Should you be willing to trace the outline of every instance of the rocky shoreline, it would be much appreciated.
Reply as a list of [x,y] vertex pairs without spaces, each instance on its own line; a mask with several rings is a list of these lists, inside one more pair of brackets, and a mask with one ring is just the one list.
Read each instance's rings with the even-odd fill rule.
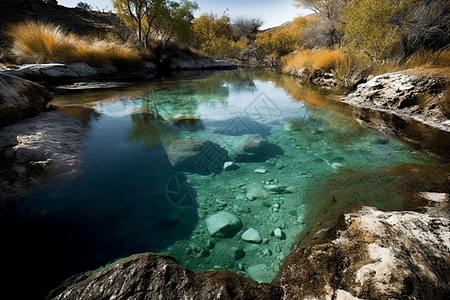
[[296,248],[285,260],[278,276],[271,284],[257,282],[223,270],[193,272],[181,266],[169,256],[149,253],[137,255],[114,263],[100,272],[86,273],[74,276],[49,294],[47,299],[123,299],[132,297],[134,299],[216,299],[219,294],[221,299],[334,299],[338,300],[379,299],[447,299],[450,295],[450,223],[448,217],[448,194],[426,193],[421,196],[433,207],[442,206],[447,213],[436,215],[430,209],[427,213],[407,212],[382,212],[372,207],[363,207],[342,216],[339,222],[332,228],[317,232],[305,246]]

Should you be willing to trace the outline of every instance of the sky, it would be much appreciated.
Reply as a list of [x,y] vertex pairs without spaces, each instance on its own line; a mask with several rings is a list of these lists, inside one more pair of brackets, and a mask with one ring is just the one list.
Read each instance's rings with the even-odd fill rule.
[[[246,0],[242,1],[234,0],[215,1],[211,0],[196,0],[200,8],[194,13],[195,17],[199,16],[203,13],[207,13],[212,12],[220,16],[228,9],[227,13],[231,18],[232,20],[241,16],[253,18],[260,18],[264,22],[261,29],[264,29],[280,25],[285,22],[292,20],[299,15],[303,16],[313,12],[312,11],[294,6],[294,0],[281,0],[277,1],[257,0]],[[78,2],[84,2],[91,5],[95,9],[102,11],[114,10],[110,0],[57,0],[59,5],[62,5],[68,7],[75,7]]]

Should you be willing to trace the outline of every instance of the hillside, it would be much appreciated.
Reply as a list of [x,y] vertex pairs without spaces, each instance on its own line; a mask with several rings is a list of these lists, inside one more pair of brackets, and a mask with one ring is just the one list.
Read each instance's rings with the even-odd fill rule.
[[36,20],[53,23],[61,26],[68,31],[81,35],[87,34],[101,36],[106,34],[112,30],[114,24],[120,24],[119,20],[112,14],[105,13],[94,11],[89,11],[77,8],[69,8],[56,4],[56,1],[48,0],[2,0],[0,3],[0,48],[6,48],[10,42],[6,36],[5,31],[10,24],[26,20]]

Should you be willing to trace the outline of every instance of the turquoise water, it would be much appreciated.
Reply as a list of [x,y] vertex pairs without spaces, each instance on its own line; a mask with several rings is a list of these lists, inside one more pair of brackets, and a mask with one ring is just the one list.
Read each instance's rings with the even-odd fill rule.
[[[90,104],[101,116],[91,121],[87,136],[83,142],[83,175],[69,183],[23,200],[19,205],[20,219],[18,233],[35,242],[45,235],[46,245],[38,249],[43,257],[48,259],[51,271],[60,274],[57,281],[77,273],[96,268],[117,258],[143,252],[162,252],[173,256],[183,265],[194,270],[227,269],[262,282],[270,282],[278,272],[284,259],[298,241],[297,237],[308,224],[305,215],[317,199],[304,194],[317,181],[343,173],[375,170],[406,163],[435,165],[439,160],[432,155],[413,149],[406,143],[362,127],[353,119],[347,108],[310,90],[301,88],[290,79],[278,76],[258,76],[241,70],[198,79],[150,83],[142,86],[140,94],[132,99],[124,99],[120,93],[112,98]],[[178,170],[170,164],[165,150],[177,139],[200,138],[212,141],[226,150],[231,159],[236,158],[242,141],[257,133],[273,145],[274,152],[258,154],[236,162],[238,169],[216,172],[195,173]],[[242,221],[242,228],[230,238],[212,237],[206,228],[206,218],[220,211],[230,211]],[[245,242],[240,235],[249,228],[255,229],[262,236],[259,243]],[[81,95],[59,96],[58,103],[72,102]],[[265,195],[250,201],[248,195],[255,187]],[[176,122],[179,116],[192,118],[187,122]],[[274,232],[277,228],[281,230],[281,236],[277,237]]]

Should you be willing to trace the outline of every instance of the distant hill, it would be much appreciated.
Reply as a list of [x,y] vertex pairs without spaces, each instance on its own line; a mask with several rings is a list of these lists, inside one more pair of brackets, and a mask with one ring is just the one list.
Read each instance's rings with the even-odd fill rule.
[[[258,31],[261,32],[271,32],[282,29],[287,28],[288,28],[292,25],[293,21],[292,19],[292,21],[288,21],[281,24],[281,25]],[[317,15],[316,13],[312,13],[302,17],[305,18],[308,20],[315,20],[317,19]]]

